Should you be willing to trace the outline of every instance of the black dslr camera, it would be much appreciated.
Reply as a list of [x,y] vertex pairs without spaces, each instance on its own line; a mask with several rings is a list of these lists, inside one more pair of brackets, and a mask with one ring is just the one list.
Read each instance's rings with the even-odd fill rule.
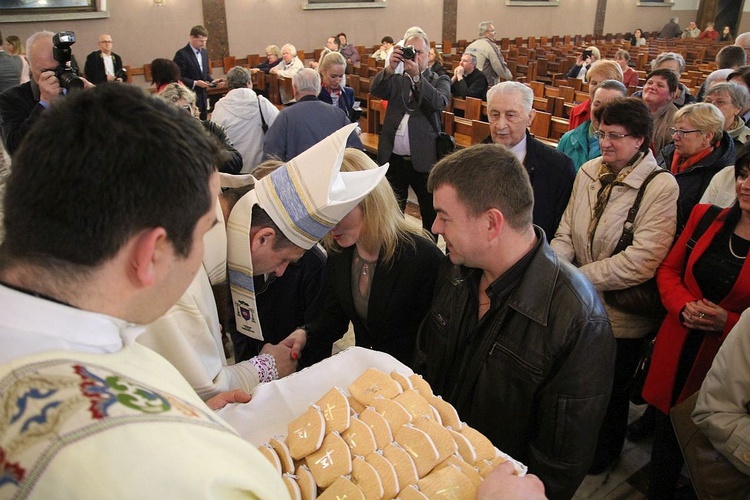
[[53,35],[53,57],[59,64],[55,71],[55,76],[57,77],[62,88],[69,90],[75,90],[84,88],[84,82],[78,75],[77,71],[71,66],[71,56],[72,54],[71,47],[76,41],[76,37],[74,31],[63,31]]
[[416,55],[416,51],[412,45],[407,45],[402,48],[402,50],[403,58],[409,60],[414,60]]

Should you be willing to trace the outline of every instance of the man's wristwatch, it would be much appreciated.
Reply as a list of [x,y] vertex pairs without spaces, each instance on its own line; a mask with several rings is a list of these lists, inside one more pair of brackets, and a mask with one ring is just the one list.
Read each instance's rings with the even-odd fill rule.
[[420,74],[417,74],[416,76],[412,78],[412,82],[415,84],[419,82],[421,78]]

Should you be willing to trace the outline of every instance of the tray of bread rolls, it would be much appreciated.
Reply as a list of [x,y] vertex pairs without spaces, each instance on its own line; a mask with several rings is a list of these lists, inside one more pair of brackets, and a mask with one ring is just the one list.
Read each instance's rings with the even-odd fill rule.
[[435,394],[423,378],[388,354],[357,347],[352,347],[317,364],[282,379],[256,387],[250,403],[225,407],[218,413],[244,438],[256,446],[282,477],[293,499],[425,499],[473,499],[482,480],[497,464],[511,461],[519,475],[525,475],[527,467],[496,448],[485,436],[462,421],[452,405]]

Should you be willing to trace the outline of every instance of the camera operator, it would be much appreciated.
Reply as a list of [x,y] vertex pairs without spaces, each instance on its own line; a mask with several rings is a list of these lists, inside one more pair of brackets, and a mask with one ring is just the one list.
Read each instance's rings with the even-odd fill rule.
[[441,127],[441,112],[450,102],[450,79],[446,76],[440,76],[429,70],[429,41],[425,32],[416,26],[405,33],[403,46],[395,46],[384,69],[374,77],[371,87],[371,94],[389,101],[378,146],[378,164],[391,163],[387,176],[404,211],[408,194],[408,186],[412,187],[418,198],[423,227],[429,231],[436,216],[432,203],[432,197],[426,187],[427,178],[431,169],[437,160],[436,149],[436,139]]
[[[32,78],[29,82],[10,88],[0,95],[0,130],[4,146],[10,155],[14,154],[21,142],[32,125],[44,111],[52,105],[59,96],[65,93],[56,75],[60,62],[54,58],[54,46],[53,42],[54,32],[42,31],[34,34],[27,40],[27,54]],[[66,75],[70,81],[79,77],[70,76],[73,70],[69,69]],[[84,87],[94,87],[91,83],[81,78]]]

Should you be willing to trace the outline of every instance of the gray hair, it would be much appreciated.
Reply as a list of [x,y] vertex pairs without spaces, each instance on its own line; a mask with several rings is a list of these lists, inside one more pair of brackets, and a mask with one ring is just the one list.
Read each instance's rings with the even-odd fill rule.
[[479,23],[479,29],[478,36],[484,36],[484,34],[489,28],[491,26],[494,24],[492,21],[483,21]]
[[30,64],[34,58],[37,51],[38,50],[36,46],[37,42],[43,39],[47,39],[52,40],[54,33],[49,31],[40,31],[33,34],[27,39],[26,46],[28,58]]
[[750,32],[744,32],[736,37],[735,41],[735,45],[748,49],[750,49]]
[[296,93],[308,93],[316,96],[320,94],[321,90],[321,79],[318,72],[310,68],[304,68],[295,73],[292,78],[292,82]]
[[297,54],[297,50],[295,46],[289,43],[282,45],[281,51],[282,51],[286,48],[288,48],[293,56],[296,56]]
[[470,52],[466,52],[462,55],[466,55],[470,57],[473,65],[474,66],[476,67],[478,63],[477,58],[475,54]]
[[620,92],[623,97],[628,97],[628,90],[623,83],[619,81],[611,79],[603,81],[597,85],[594,94],[595,95],[597,90],[601,89],[608,90],[615,90]]
[[706,96],[722,93],[729,95],[732,100],[733,105],[743,109],[750,98],[750,93],[744,86],[729,82],[725,82],[721,83],[718,83],[710,87],[706,92]]
[[430,47],[429,39],[425,31],[421,28],[417,26],[413,26],[406,31],[403,38],[405,44],[409,39],[416,38],[420,38],[424,40],[428,48]]
[[526,113],[530,113],[533,105],[534,94],[530,87],[529,87],[523,83],[515,81],[507,81],[496,84],[487,91],[487,103],[491,101],[495,94],[499,95],[514,94],[512,93],[520,94],[521,99],[521,103]]
[[678,23],[679,22],[679,18],[677,17],[672,17],[670,20],[670,22]]
[[241,88],[252,88],[252,73],[247,68],[240,66],[235,66],[229,70],[226,76],[227,87],[231,90]]
[[652,70],[657,68],[663,63],[672,60],[679,62],[679,70],[680,74],[684,73],[685,69],[685,61],[682,55],[678,53],[674,52],[662,52],[651,62],[651,66]]
[[705,84],[704,88],[707,90],[715,84],[719,82],[726,82],[727,77],[735,71],[729,67],[724,69],[719,69],[714,71],[707,76],[705,80]]

